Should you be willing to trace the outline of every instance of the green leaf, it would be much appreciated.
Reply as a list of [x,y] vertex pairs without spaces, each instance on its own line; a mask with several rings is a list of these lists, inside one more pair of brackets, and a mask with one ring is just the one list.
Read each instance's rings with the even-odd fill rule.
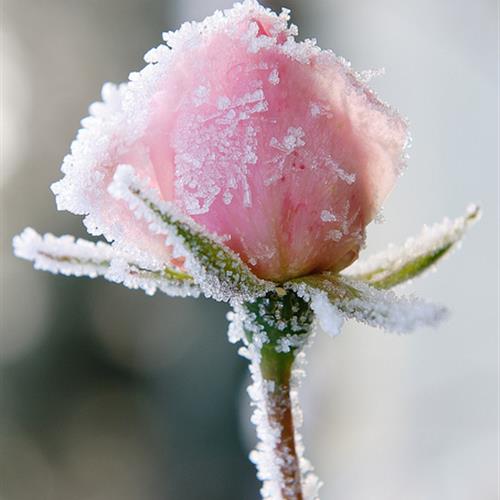
[[274,287],[273,283],[267,282],[256,277],[238,255],[225,245],[222,238],[209,233],[202,227],[191,219],[180,213],[176,206],[159,199],[158,194],[144,185],[134,174],[133,168],[125,164],[118,168],[109,191],[115,198],[124,200],[137,217],[149,221],[152,232],[166,235],[166,244],[172,245],[176,256],[185,257],[185,266],[206,296],[217,300],[230,301],[235,298],[251,299],[265,294]]
[[[323,325],[332,319],[323,318],[324,310],[317,298],[328,301],[343,317],[356,320],[389,331],[401,333],[409,332],[422,325],[434,325],[441,321],[446,315],[445,309],[441,307],[413,297],[399,297],[391,291],[378,289],[362,281],[332,273],[326,272],[295,279],[288,282],[284,286],[293,288],[298,295],[311,302],[311,306]],[[339,326],[333,317],[332,330],[336,330]],[[327,315],[331,314],[327,311]]]
[[467,229],[480,218],[480,209],[476,206],[471,206],[465,216],[452,220],[446,219],[442,222],[429,227],[425,226],[419,235],[409,239],[401,246],[397,247],[392,245],[385,251],[372,256],[365,261],[357,262],[343,273],[358,280],[366,282],[379,289],[388,289],[414,278],[433,268],[440,260],[458,246]]
[[69,276],[103,277],[109,281],[122,284],[133,289],[143,289],[147,294],[152,294],[157,290],[172,296],[199,296],[199,289],[190,275],[180,270],[168,267],[162,267],[158,269],[149,269],[136,262],[129,256],[121,252],[117,252],[111,245],[103,242],[96,243],[80,239],[76,240],[73,236],[56,237],[51,234],[40,235],[30,228],[26,228],[21,235],[16,236],[13,241],[15,255],[33,262],[36,269]]

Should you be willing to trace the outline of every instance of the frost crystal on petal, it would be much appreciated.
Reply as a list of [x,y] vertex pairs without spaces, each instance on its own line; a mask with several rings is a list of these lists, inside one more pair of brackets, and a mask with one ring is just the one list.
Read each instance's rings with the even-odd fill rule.
[[117,251],[110,245],[103,242],[95,243],[80,239],[76,240],[73,236],[56,237],[51,234],[40,235],[30,228],[26,228],[23,233],[15,237],[13,241],[15,255],[21,258],[32,261],[36,269],[69,276],[86,276],[91,278],[102,277],[110,281],[121,284],[132,289],[142,289],[150,296],[158,290],[171,296],[199,296],[199,290],[189,275],[181,271],[167,268],[145,269],[138,264],[129,256]]
[[323,210],[320,215],[321,220],[324,222],[333,222],[337,220],[337,218],[335,214],[330,211],[326,210]]
[[275,285],[255,277],[237,254],[225,246],[222,238],[211,234],[179,211],[173,204],[160,200],[159,195],[149,188],[135,176],[133,168],[127,165],[120,165],[117,170],[114,180],[109,189],[110,193],[117,199],[125,201],[138,219],[143,219],[147,221],[152,232],[166,236],[166,244],[174,246],[174,257],[184,257],[186,268],[206,296],[222,301],[231,301],[237,297],[249,299],[264,294]]
[[457,247],[468,228],[480,218],[480,209],[476,206],[472,205],[468,207],[466,215],[453,220],[446,218],[443,222],[424,227],[418,236],[407,239],[402,246],[391,245],[383,252],[376,254],[361,262],[357,262],[348,269],[345,274],[359,280],[365,281],[377,288],[384,289],[390,288],[413,278],[434,267],[437,262],[443,257],[450,254],[450,251]]

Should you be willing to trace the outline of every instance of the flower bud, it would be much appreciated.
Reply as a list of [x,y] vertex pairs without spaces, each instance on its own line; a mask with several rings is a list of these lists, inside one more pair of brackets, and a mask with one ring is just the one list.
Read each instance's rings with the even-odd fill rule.
[[317,47],[314,41],[296,42],[296,27],[288,25],[288,11],[278,15],[250,0],[198,23],[185,23],[177,32],[165,34],[166,44],[152,50],[145,56],[149,64],[141,72],[131,74],[129,83],[119,88],[104,87],[104,104],[95,104],[63,168],[66,177],[54,186],[60,208],[87,215],[87,224],[92,231],[159,260],[169,260],[168,250],[159,238],[150,234],[145,224],[137,221],[122,203],[111,198],[106,190],[118,165],[127,163],[167,200],[172,202],[209,231],[224,237],[227,245],[241,256],[258,277],[278,282],[322,270],[339,271],[355,260],[364,241],[365,227],[373,218],[401,172],[408,137],[405,121],[375,96],[340,57]]

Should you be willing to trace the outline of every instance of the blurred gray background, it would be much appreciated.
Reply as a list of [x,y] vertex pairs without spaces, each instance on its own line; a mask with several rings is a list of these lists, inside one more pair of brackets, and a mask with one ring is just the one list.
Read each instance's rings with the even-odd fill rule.
[[[129,72],[143,66],[142,55],[161,41],[161,32],[175,28],[184,20],[201,19],[217,8],[230,7],[230,0],[2,0],[1,121],[2,254],[0,377],[0,500],[124,500],[257,499],[259,486],[246,456],[253,443],[253,431],[247,422],[246,365],[226,339],[225,306],[204,300],[153,298],[101,281],[68,278],[40,273],[11,255],[11,237],[29,224],[42,232],[84,234],[79,217],[57,212],[48,186],[60,177],[59,166],[91,102],[98,99],[103,81],[126,81]],[[309,353],[308,376],[302,390],[307,451],[325,485],[321,493],[324,500],[492,500],[497,497],[498,373],[498,100],[497,3],[492,0],[335,0],[268,2],[273,7],[289,6],[303,37],[317,37],[319,44],[349,59],[358,70],[385,67],[387,75],[371,82],[382,98],[399,108],[410,120],[414,140],[409,167],[385,207],[386,224],[369,227],[368,254],[416,233],[423,223],[462,214],[469,200],[481,203],[485,218],[472,230],[461,251],[442,264],[440,271],[404,289],[448,305],[453,315],[441,328],[399,338],[350,323],[335,341],[320,334]]]

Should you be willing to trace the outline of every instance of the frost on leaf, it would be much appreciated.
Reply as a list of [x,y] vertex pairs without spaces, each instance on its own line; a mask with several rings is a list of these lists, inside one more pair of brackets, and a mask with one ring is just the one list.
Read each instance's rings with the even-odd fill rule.
[[466,215],[453,220],[446,219],[442,222],[429,226],[424,226],[420,234],[407,240],[402,246],[389,246],[387,250],[369,257],[366,261],[357,262],[347,270],[345,274],[362,281],[366,282],[379,289],[387,289],[409,280],[432,268],[441,258],[449,254],[451,250],[458,246],[467,229],[480,218],[480,209],[472,204],[468,209]]
[[[326,272],[292,280],[286,285],[293,289],[306,300],[310,300],[312,307],[317,298],[318,293],[324,293],[322,301],[326,296],[331,304],[347,318],[353,319],[389,331],[400,333],[410,332],[420,326],[434,326],[444,319],[447,313],[443,307],[412,297],[399,297],[390,291],[380,290],[368,284],[354,279]],[[326,317],[316,304],[315,311],[319,320],[325,321]],[[335,332],[335,320],[330,328]],[[335,317],[330,311],[331,317]]]
[[110,281],[122,284],[129,288],[143,290],[150,295],[154,294],[158,290],[172,296],[199,296],[199,290],[189,275],[181,271],[164,267],[157,269],[146,269],[137,264],[127,255],[117,251],[109,244],[102,242],[93,243],[67,235],[58,238],[50,234],[40,235],[31,228],[27,228],[13,240],[14,250],[16,256],[33,262],[35,269],[71,276],[103,277]]
[[330,301],[326,292],[315,292],[311,297],[310,303],[318,324],[321,329],[330,336],[334,337],[340,334],[344,319],[342,312]]
[[156,192],[148,187],[135,176],[133,168],[127,165],[120,165],[108,190],[117,199],[124,200],[138,219],[145,219],[154,233],[166,235],[166,245],[172,245],[175,257],[184,257],[186,268],[206,296],[222,301],[229,301],[237,297],[247,299],[265,294],[273,285],[256,277],[236,253],[224,245],[222,238],[209,233],[203,228],[184,215],[171,203],[161,200]]

